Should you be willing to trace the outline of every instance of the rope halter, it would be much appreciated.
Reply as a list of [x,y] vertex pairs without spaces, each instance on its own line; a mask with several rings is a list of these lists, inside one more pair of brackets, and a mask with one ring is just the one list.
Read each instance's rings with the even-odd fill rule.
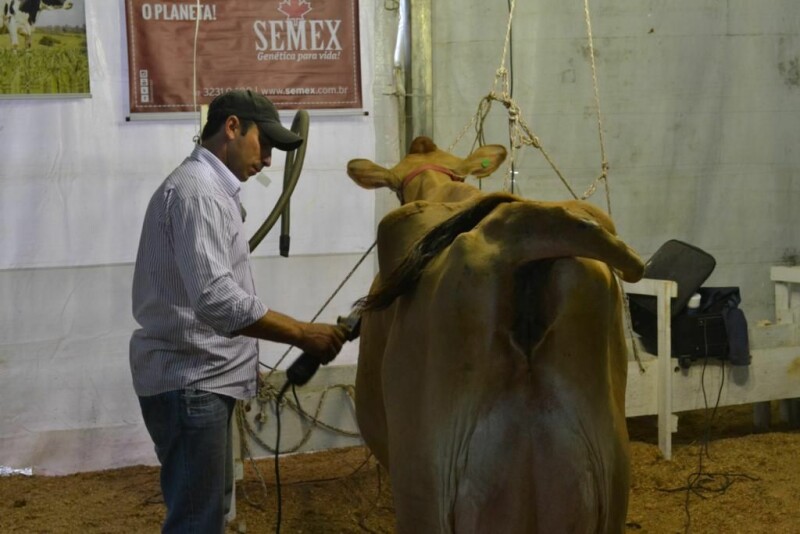
[[424,164],[412,170],[404,177],[400,186],[397,192],[398,197],[402,205],[405,203],[403,193],[405,187],[417,176],[423,172],[428,170],[432,170],[449,176],[452,181],[459,182],[464,182],[465,176],[456,174],[452,169],[435,164],[430,163],[428,164]]

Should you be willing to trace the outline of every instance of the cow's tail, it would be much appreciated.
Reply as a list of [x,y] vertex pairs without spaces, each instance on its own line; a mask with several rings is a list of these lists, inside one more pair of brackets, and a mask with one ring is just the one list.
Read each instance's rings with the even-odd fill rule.
[[519,201],[519,197],[500,193],[481,197],[476,203],[436,226],[416,242],[400,265],[391,273],[384,280],[378,287],[367,296],[359,300],[356,304],[363,312],[388,308],[399,297],[413,290],[428,263],[455,240],[458,235],[471,230],[499,205],[505,203]]

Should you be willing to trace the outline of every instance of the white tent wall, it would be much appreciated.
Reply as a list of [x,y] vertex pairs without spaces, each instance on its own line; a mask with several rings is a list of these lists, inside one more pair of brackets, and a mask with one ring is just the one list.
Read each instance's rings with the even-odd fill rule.
[[[646,259],[669,239],[681,239],[714,255],[718,265],[706,285],[740,286],[747,320],[773,319],[773,288],[768,271],[771,265],[795,262],[800,251],[800,151],[797,147],[800,113],[800,3],[792,0],[690,0],[631,2],[589,0],[605,146],[610,167],[611,210],[620,235]],[[583,0],[516,0],[510,56],[514,98],[524,118],[579,196],[601,172],[600,150]],[[500,66],[507,25],[508,2],[433,2],[433,56],[435,141],[444,148],[454,142],[492,86],[496,69]],[[558,200],[572,197],[538,151],[525,146],[516,162],[515,192],[531,198]],[[486,142],[508,144],[508,116],[504,107],[495,101],[486,126]],[[471,128],[453,151],[465,154],[475,136]],[[501,189],[505,183],[500,171],[483,185],[487,189]],[[606,209],[605,194],[601,186],[590,200]]]
[[[155,462],[130,382],[126,344],[135,325],[130,314],[131,270],[145,204],[160,180],[188,154],[197,127],[188,121],[128,122],[124,15],[121,2],[86,2],[92,94],[91,100],[0,100],[0,143],[3,159],[0,186],[0,465],[54,474]],[[685,240],[712,253],[719,263],[707,285],[739,285],[749,321],[772,317],[773,297],[769,266],[794,261],[799,253],[800,192],[796,143],[800,95],[800,5],[792,0],[681,0],[624,4],[590,1],[606,152],[610,166],[611,207],[620,235],[646,258],[670,237]],[[254,269],[259,292],[271,307],[309,319],[372,243],[376,218],[397,204],[391,193],[361,191],[344,177],[347,159],[366,156],[388,166],[397,161],[398,121],[391,58],[397,19],[395,2],[361,2],[363,87],[368,116],[312,116],[309,151],[292,206],[292,258],[277,258],[276,230],[257,249]],[[511,53],[514,96],[525,118],[579,195],[600,172],[600,157],[583,3],[579,0],[517,0]],[[453,0],[433,3],[434,139],[445,148],[455,141],[492,85],[502,55],[508,4]],[[538,152],[526,146],[516,164],[515,192],[534,199],[567,199],[570,195]],[[253,232],[275,202],[282,177],[282,160],[276,157],[267,190],[255,179],[246,184],[243,197]],[[333,320],[367,289],[374,269],[367,260],[319,319]],[[486,141],[508,144],[506,110],[496,102],[486,125]],[[335,363],[351,373],[356,357],[356,344],[348,344]],[[284,351],[279,345],[262,344],[262,361],[272,365]],[[453,152],[468,152],[474,133],[470,129]],[[486,189],[504,188],[502,172],[483,185]],[[602,188],[591,199],[606,208]]]
[[[189,120],[128,121],[126,38],[123,1],[85,2],[92,96],[88,99],[17,99],[0,101],[0,144],[3,157],[0,190],[0,466],[52,474],[102,469],[156,461],[132,387],[128,363],[128,340],[137,326],[131,316],[130,298],[132,271],[144,210],[151,194],[166,175],[190,153],[198,124]],[[258,292],[269,307],[310,320],[374,240],[375,195],[354,186],[345,174],[346,161],[357,156],[375,158],[376,123],[391,122],[383,116],[392,112],[374,107],[375,11],[383,11],[369,2],[360,2],[364,108],[370,114],[312,114],[308,149],[303,172],[292,200],[292,245],[289,258],[276,257],[278,225],[255,252],[254,271]],[[242,188],[249,232],[255,231],[276,202],[283,178],[283,157],[276,151],[273,166],[266,174],[272,183],[267,189],[255,178]],[[366,261],[317,320],[333,321],[367,290],[373,273],[371,261]],[[285,347],[262,343],[262,362],[274,365]],[[356,358],[356,345],[348,344],[335,363],[353,366]],[[380,126],[379,141],[397,142],[391,128]],[[281,113],[285,123],[290,123],[294,113]]]

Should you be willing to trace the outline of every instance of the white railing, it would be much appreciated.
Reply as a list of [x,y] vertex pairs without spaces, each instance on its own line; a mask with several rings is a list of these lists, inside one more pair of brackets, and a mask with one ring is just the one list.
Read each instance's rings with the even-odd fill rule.
[[781,400],[781,413],[783,418],[797,422],[799,401],[794,399],[800,396],[800,284],[800,267],[772,267],[771,278],[775,285],[776,323],[761,325],[750,324],[751,365],[745,366],[733,366],[713,358],[684,368],[671,355],[671,325],[670,300],[677,295],[677,282],[666,280],[644,279],[634,284],[623,284],[626,293],[655,296],[657,301],[657,355],[647,354],[640,348],[641,366],[631,357],[629,361],[626,406],[626,416],[657,415],[658,442],[664,458],[670,459],[672,454],[671,435],[677,428],[677,412],[721,406],[754,404],[755,426],[764,427],[769,425],[770,401]]

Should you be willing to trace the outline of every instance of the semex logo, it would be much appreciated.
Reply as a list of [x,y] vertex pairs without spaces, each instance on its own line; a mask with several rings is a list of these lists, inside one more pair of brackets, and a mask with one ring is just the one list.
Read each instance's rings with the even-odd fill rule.
[[283,0],[278,6],[277,11],[281,14],[280,18],[269,20],[257,20],[252,24],[255,37],[255,49],[259,54],[258,60],[298,59],[297,53],[314,52],[313,56],[306,59],[337,59],[342,49],[338,34],[342,21],[338,19],[318,19],[306,18],[313,10],[311,2],[304,0]]

